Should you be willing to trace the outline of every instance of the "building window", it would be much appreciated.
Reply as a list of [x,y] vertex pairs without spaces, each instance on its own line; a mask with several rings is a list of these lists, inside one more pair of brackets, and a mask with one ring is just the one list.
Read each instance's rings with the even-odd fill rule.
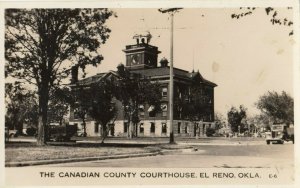
[[162,88],[162,97],[167,97],[167,93],[168,89],[166,88]]
[[99,132],[99,124],[97,123],[94,124],[95,128],[94,126],[94,132],[97,133]]
[[109,124],[110,135],[113,136],[114,136],[114,128],[115,124]]
[[150,131],[150,133],[155,133],[155,123],[153,122],[151,122]]
[[124,123],[124,133],[127,133],[128,123]]
[[167,116],[167,112],[163,111],[162,114],[163,117],[166,117]]
[[188,123],[185,123],[185,132],[187,135],[188,131],[188,129],[187,131],[188,127]]
[[166,123],[162,123],[162,133],[165,134],[166,134],[167,130],[167,128]]
[[155,106],[153,105],[151,105],[148,110],[149,114],[149,117],[155,117],[156,113],[155,112]]
[[161,107],[162,112],[162,116],[165,117],[167,116],[167,104],[162,104]]
[[145,114],[144,109],[145,111],[144,106],[144,105],[139,105],[139,115],[142,117],[144,117]]
[[78,108],[75,108],[74,111],[74,117],[75,121],[77,119],[79,119],[79,112]]
[[144,123],[140,123],[140,131],[138,132],[143,133],[144,133]]
[[155,115],[155,111],[151,111],[150,113],[149,111],[149,117],[155,117],[156,113]]
[[143,110],[141,113],[140,111],[140,117],[144,117],[145,113]]
[[79,123],[74,123],[74,127],[76,128],[77,131],[79,129],[78,124]]
[[181,126],[181,122],[178,122],[178,133],[180,133]]

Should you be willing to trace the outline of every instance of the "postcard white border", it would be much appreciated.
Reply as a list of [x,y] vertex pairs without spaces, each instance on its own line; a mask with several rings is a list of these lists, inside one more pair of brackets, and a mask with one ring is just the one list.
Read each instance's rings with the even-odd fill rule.
[[[153,1],[140,0],[132,1],[123,0],[113,1],[104,0],[92,1],[73,1],[69,0],[61,1],[28,1],[24,0],[14,1],[6,1],[0,0],[0,21],[1,25],[0,34],[0,52],[2,52],[0,58],[1,65],[0,66],[0,86],[4,91],[4,30],[3,32],[4,24],[4,9],[7,8],[75,8],[79,7],[92,8],[98,7],[117,8],[159,8],[166,7],[205,8],[212,7],[216,8],[243,7],[253,6],[262,7],[266,7],[270,6],[275,7],[284,7],[291,6],[294,10],[294,38],[295,42],[294,49],[294,92],[295,114],[295,132],[300,133],[300,125],[298,117],[300,117],[300,81],[300,64],[299,51],[300,53],[299,44],[300,39],[299,36],[299,1],[295,0],[204,0],[200,1],[190,0],[157,1],[159,0]],[[299,143],[300,139],[296,136],[295,149],[295,185],[300,185],[300,164],[299,160],[300,156],[300,152]],[[5,112],[4,108],[0,108],[0,113],[3,114],[0,119],[0,123],[4,128],[4,116]],[[0,181],[2,184],[5,180],[4,176],[5,168],[1,168],[0,172],[2,175]],[[1,106],[4,107],[4,92],[0,92]],[[4,160],[5,154],[1,151],[1,161],[0,166],[4,166]],[[1,146],[4,150],[4,137],[1,137]],[[229,187],[240,187],[240,185],[226,185]],[[4,129],[0,129],[0,134],[4,135]],[[195,185],[191,185],[187,187],[199,187]],[[245,187],[254,187],[252,186],[242,185]],[[208,187],[220,187],[216,185]],[[164,187],[175,187],[172,185]],[[129,187],[137,187],[137,185]],[[175,186],[177,187],[183,187],[182,186]],[[267,187],[262,185],[261,187]],[[279,186],[283,188],[283,185]],[[286,186],[290,188],[290,185]]]

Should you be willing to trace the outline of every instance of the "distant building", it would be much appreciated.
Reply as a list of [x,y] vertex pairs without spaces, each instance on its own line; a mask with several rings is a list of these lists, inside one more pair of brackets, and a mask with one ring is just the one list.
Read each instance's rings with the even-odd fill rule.
[[[162,109],[161,112],[156,113],[152,113],[152,106],[141,104],[141,109],[143,109],[139,114],[140,121],[137,128],[137,137],[165,137],[169,136],[169,120],[168,97],[169,93],[168,89],[169,79],[169,70],[168,61],[164,58],[159,62],[160,66],[158,64],[158,55],[160,52],[157,47],[149,44],[151,35],[147,33],[143,35],[135,35],[136,44],[132,45],[127,45],[124,50],[126,57],[126,63],[125,67],[129,69],[131,73],[138,73],[151,79],[151,81],[157,81],[161,87],[161,105]],[[200,122],[195,123],[181,116],[180,112],[174,109],[173,131],[175,136],[185,136],[192,137],[197,135],[205,137],[206,129],[214,127],[214,88],[218,85],[203,78],[199,71],[195,72],[189,72],[178,68],[174,68],[174,98],[188,98],[191,84],[196,82],[200,84],[203,89],[209,96],[207,112]],[[110,126],[109,136],[128,136],[128,122],[124,118],[124,114],[122,104],[120,101],[114,101],[118,109],[118,114],[114,124]],[[77,77],[72,80],[77,82],[71,87],[76,87],[76,85],[86,85],[113,77],[117,79],[118,76],[116,71],[111,71],[106,73],[102,73],[77,81]],[[100,128],[93,119],[87,116],[86,127],[87,136],[100,136]],[[75,111],[71,107],[70,118],[70,124],[77,124],[79,131],[83,132],[82,128],[81,121],[76,114],[76,108]]]

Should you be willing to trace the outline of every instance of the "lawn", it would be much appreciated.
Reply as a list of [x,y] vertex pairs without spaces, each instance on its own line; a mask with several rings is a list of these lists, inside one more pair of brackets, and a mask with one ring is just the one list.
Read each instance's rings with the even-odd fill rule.
[[87,157],[91,157],[104,156],[124,154],[129,154],[144,153],[149,152],[158,151],[158,148],[148,147],[141,147],[107,146],[92,145],[90,146],[85,145],[75,146],[53,146],[49,145],[41,147],[42,146],[37,146],[33,143],[16,143],[12,144],[6,144],[5,151],[5,162],[33,161],[38,160],[61,159],[65,159]]

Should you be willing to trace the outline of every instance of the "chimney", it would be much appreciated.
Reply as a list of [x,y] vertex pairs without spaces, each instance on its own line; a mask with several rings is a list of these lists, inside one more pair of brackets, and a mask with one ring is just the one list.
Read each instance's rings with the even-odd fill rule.
[[168,61],[164,56],[160,61],[161,67],[167,67],[169,62]]
[[78,82],[78,67],[79,66],[76,65],[72,66],[71,71],[71,84],[74,84]]

